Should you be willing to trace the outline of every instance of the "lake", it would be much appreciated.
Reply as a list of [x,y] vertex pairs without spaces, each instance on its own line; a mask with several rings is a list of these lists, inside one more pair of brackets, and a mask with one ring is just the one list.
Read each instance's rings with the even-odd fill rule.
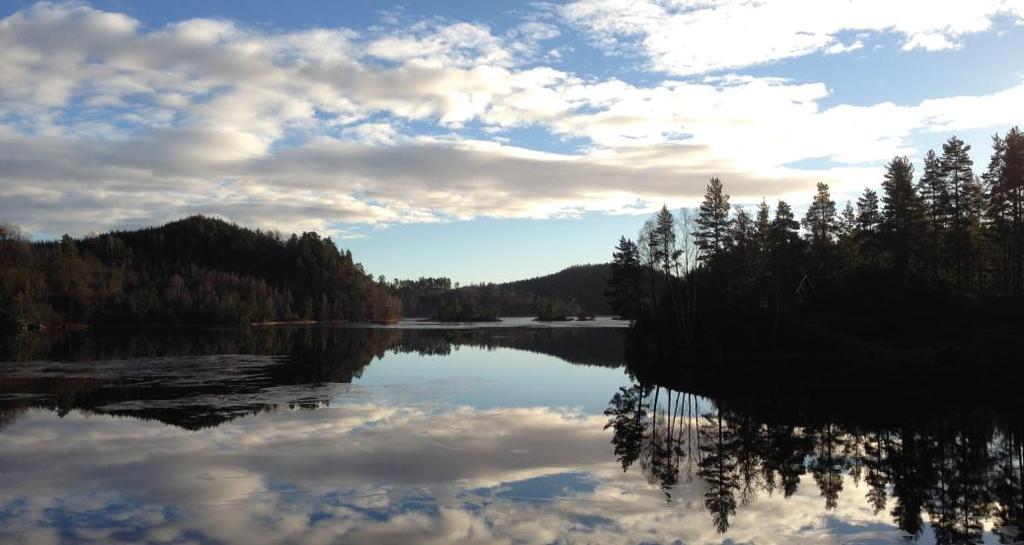
[[884,398],[827,407],[809,406],[787,396],[713,398],[638,382],[627,365],[624,323],[601,318],[593,322],[545,324],[525,320],[455,325],[408,321],[386,327],[107,331],[18,339],[0,350],[0,543],[392,544],[413,543],[689,543],[1011,543],[1024,514],[1022,426],[1014,411],[969,405],[886,409]]

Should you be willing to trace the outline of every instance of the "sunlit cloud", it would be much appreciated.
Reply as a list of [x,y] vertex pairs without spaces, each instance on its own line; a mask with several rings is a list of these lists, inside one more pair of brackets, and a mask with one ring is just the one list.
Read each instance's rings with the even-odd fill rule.
[[[198,212],[281,231],[318,230],[343,236],[346,225],[387,225],[472,219],[572,217],[588,212],[616,213],[695,204],[709,176],[721,176],[737,201],[807,194],[817,180],[829,182],[840,192],[878,182],[881,162],[896,154],[917,154],[916,137],[995,127],[1024,117],[1024,85],[978,96],[938,96],[911,104],[831,105],[830,83],[733,74],[662,80],[663,74],[695,74],[815,53],[837,55],[865,49],[871,33],[896,33],[905,47],[932,49],[991,28],[993,17],[1021,18],[1019,6],[984,1],[958,7],[865,9],[821,4],[795,20],[784,4],[711,4],[685,9],[645,3],[626,11],[617,2],[582,2],[569,5],[557,17],[535,18],[503,30],[473,22],[432,19],[360,29],[321,28],[271,32],[226,20],[190,19],[151,29],[132,17],[79,4],[40,3],[0,20],[0,217],[36,233],[52,235],[147,225]],[[549,65],[549,49],[566,48],[570,28],[582,28],[611,48],[624,36],[642,36],[652,75],[646,84]],[[701,33],[747,36],[729,48],[709,47]],[[832,167],[811,169],[787,166],[810,158],[830,160]],[[550,146],[518,136],[524,129],[570,146]],[[769,33],[751,40],[748,25]],[[868,34],[847,37],[846,29]]]

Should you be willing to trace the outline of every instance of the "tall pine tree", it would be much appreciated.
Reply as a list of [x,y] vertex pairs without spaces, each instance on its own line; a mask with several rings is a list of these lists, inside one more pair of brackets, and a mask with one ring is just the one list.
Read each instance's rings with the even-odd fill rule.
[[886,248],[891,256],[895,270],[902,275],[909,272],[914,252],[918,250],[922,215],[921,204],[913,183],[914,167],[906,156],[893,158],[886,166],[885,178],[882,184],[883,192],[882,202],[883,204],[880,228]]
[[954,281],[958,287],[962,287],[968,282],[977,226],[974,211],[977,197],[980,192],[975,183],[975,176],[973,170],[973,162],[969,155],[971,147],[954,135],[943,146],[943,154],[941,160],[941,167],[943,180],[948,199],[947,215],[949,219],[948,248],[947,256],[953,271]]
[[729,196],[723,192],[723,187],[719,178],[713,176],[706,187],[705,197],[699,208],[698,215],[695,221],[697,228],[694,234],[697,247],[700,251],[700,259],[707,264],[713,264],[723,255],[730,245],[730,213]]

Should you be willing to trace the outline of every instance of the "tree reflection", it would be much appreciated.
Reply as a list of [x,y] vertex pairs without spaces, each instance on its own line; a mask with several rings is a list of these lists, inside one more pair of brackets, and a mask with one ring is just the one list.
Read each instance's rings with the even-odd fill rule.
[[235,329],[174,329],[108,330],[0,338],[0,373],[0,430],[14,421],[29,408],[46,408],[63,415],[75,410],[155,420],[191,430],[217,426],[237,418],[283,407],[317,408],[328,404],[340,384],[348,384],[376,359],[390,352],[410,352],[426,355],[445,355],[462,346],[490,349],[510,348],[548,354],[578,365],[621,366],[625,355],[619,331],[580,328],[522,329],[419,330],[384,328],[283,327]]
[[721,401],[697,417],[697,397],[688,393],[634,384],[615,393],[606,412],[616,456],[626,471],[637,459],[644,474],[670,498],[678,483],[696,476],[704,482],[704,505],[717,532],[727,533],[732,517],[761,494],[790,496],[797,492],[803,476],[809,474],[821,497],[824,510],[836,509],[848,478],[859,488],[865,487],[864,500],[875,514],[887,512],[894,524],[911,539],[919,538],[930,525],[938,544],[981,543],[987,527],[1004,543],[1017,543],[1024,518],[1024,430],[1018,421],[1006,417],[996,420],[986,413],[964,413],[923,418],[893,418],[890,423],[864,422],[848,417],[813,420],[797,411],[766,411],[763,406],[742,406]]

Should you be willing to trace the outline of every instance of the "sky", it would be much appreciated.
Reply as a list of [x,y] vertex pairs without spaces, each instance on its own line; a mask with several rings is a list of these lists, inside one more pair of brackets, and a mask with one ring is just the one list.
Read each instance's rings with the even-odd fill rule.
[[935,1],[827,0],[577,0],[565,2],[386,2],[180,0],[173,2],[0,2],[0,221],[16,224],[36,239],[153,225],[197,213],[285,233],[317,230],[352,252],[368,271],[395,279],[445,275],[462,283],[500,281],[546,274],[576,263],[606,262],[619,235],[634,236],[648,215],[665,204],[674,209],[698,205],[709,177],[719,176],[736,206],[785,199],[799,209],[809,201],[817,182],[827,182],[840,203],[881,182],[884,163],[897,154],[919,159],[955,133],[968,142],[978,171],[988,162],[991,136],[1024,121],[1024,0]]

